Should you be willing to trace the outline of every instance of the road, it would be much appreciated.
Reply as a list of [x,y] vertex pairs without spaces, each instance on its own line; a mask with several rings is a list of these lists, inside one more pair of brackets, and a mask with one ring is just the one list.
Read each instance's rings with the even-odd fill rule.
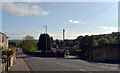
[[30,72],[31,71],[118,71],[118,65],[116,64],[111,64],[97,63],[92,63],[77,59],[71,59],[57,58],[49,58],[35,57],[28,56],[24,54],[23,53],[23,57],[22,57],[27,65]]
[[[101,63],[89,62],[78,59],[75,59],[77,57],[73,57],[75,58],[73,59],[57,58],[51,58],[39,57],[35,57],[27,55],[26,56],[23,52],[22,54],[22,51],[18,51],[18,56],[17,54],[18,59],[23,59],[25,65],[23,65],[24,66],[26,66],[28,72],[29,71],[82,71],[86,72],[91,71],[118,71],[118,64],[111,64]],[[15,68],[18,68],[16,67],[21,65],[17,65],[17,63]],[[14,70],[14,68],[12,69]],[[21,66],[22,67],[22,65]]]

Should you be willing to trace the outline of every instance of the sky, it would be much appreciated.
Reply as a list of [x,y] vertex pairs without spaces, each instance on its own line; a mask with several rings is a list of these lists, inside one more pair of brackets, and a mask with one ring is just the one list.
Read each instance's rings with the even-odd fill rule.
[[46,32],[44,27],[42,26],[47,26],[48,30],[48,34],[54,38],[55,39],[62,39],[62,30],[65,29],[65,39],[76,39],[78,36],[83,35],[81,36],[87,35],[91,35],[106,34],[119,31],[118,30],[118,3],[112,2],[6,2],[2,3],[2,32],[6,34],[9,38],[9,40],[14,39],[22,39],[27,35],[33,36],[36,39],[38,39],[40,35],[41,34]]

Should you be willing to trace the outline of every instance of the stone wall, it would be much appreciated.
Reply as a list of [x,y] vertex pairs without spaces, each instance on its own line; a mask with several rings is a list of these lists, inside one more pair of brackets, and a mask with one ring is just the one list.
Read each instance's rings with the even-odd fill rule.
[[17,55],[13,54],[8,58],[5,59],[1,59],[3,60],[2,63],[2,71],[7,71],[15,64],[16,60],[16,56]]
[[92,51],[92,60],[101,61],[116,61],[120,60],[120,50],[118,46],[118,44],[104,44],[106,45],[101,45],[97,47],[95,47]]

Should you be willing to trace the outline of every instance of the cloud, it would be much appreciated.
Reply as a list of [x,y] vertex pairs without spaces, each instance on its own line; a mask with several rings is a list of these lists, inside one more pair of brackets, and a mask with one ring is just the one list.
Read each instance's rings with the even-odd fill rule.
[[24,35],[26,33],[22,32],[14,32],[4,31],[5,34],[10,35]]
[[4,11],[13,15],[20,16],[25,16],[38,15],[36,16],[43,15],[47,15],[50,13],[46,11],[45,11],[37,5],[33,5],[22,3],[17,3],[7,2],[2,4],[4,5],[1,7],[3,7],[3,11]]
[[23,39],[25,34],[26,35],[27,35],[26,32],[16,32],[8,31],[4,31],[2,32],[8,36],[10,40],[13,39]]
[[79,34],[82,36],[89,35],[89,36],[94,35],[105,34],[103,33],[99,33],[101,32],[97,33],[98,32],[94,33],[96,32],[91,32],[89,33],[83,33]]
[[39,32],[40,33],[42,31],[38,30],[34,30],[34,32]]
[[70,19],[69,22],[69,23],[78,24],[85,24],[85,22],[74,20],[74,21]]
[[100,26],[98,27],[106,32],[104,33],[107,33],[118,32],[118,27],[108,26]]
[[36,40],[37,39],[39,38],[39,34],[43,31],[39,30],[23,30],[19,31],[4,31],[2,32],[8,36],[10,40],[13,39],[21,39],[21,40],[27,35],[33,36]]

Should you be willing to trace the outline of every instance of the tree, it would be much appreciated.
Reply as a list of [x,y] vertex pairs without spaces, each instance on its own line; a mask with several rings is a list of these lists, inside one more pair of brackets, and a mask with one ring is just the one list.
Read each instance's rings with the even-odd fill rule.
[[110,42],[105,38],[101,38],[97,40],[99,45],[102,44],[108,44]]
[[108,40],[110,44],[111,43],[114,43],[115,40],[110,36]]
[[31,36],[26,36],[22,42],[21,41],[21,46],[25,52],[32,52],[36,51],[36,43],[33,37]]
[[90,56],[92,48],[98,45],[96,41],[94,36],[89,36],[87,35],[81,39],[80,47],[83,53],[83,56],[87,58],[90,58],[91,54]]
[[60,43],[59,47],[60,45],[60,49],[65,49],[64,44],[64,43],[61,39]]
[[92,48],[98,45],[97,41],[95,40],[95,36],[93,35],[89,37],[89,47]]
[[[118,36],[115,41],[116,41],[116,43],[120,45],[120,35],[118,35]],[[119,47],[120,47],[120,46],[119,45]]]
[[55,40],[59,47],[60,43],[58,39],[57,39]]
[[84,36],[78,36],[76,40],[76,46],[77,44],[78,48],[81,48],[80,45],[82,41],[81,41],[83,37]]
[[12,41],[13,42],[9,42],[9,46],[12,47],[17,47],[17,43]]
[[71,40],[64,40],[64,46],[71,48],[73,47],[73,41]]
[[53,37],[50,37],[50,38],[53,44]]
[[78,41],[82,41],[80,40],[84,37],[82,36],[78,36],[76,40]]
[[[52,39],[51,41],[52,38],[47,34],[41,34],[39,38],[38,45],[37,43],[38,49],[39,50],[40,50],[44,52],[46,51],[46,45],[47,47],[47,50],[51,50],[52,48]],[[47,45],[46,44],[46,36],[47,38]]]

